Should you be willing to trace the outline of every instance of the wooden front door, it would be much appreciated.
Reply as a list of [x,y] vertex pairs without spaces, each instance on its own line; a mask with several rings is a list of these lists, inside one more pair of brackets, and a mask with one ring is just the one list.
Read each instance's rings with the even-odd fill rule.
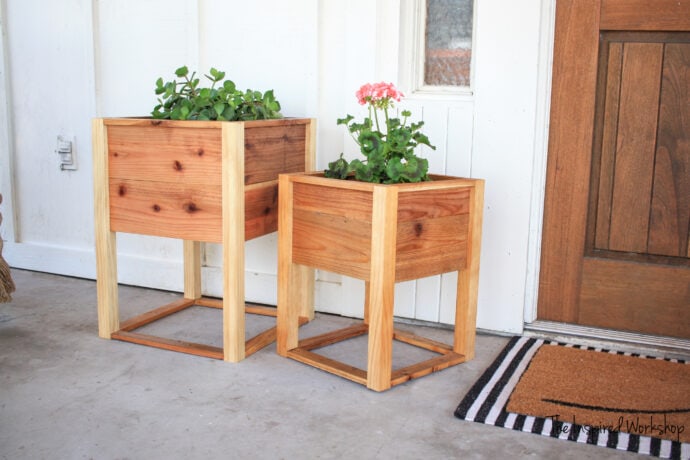
[[557,0],[550,135],[538,313],[538,319],[690,339],[690,0]]

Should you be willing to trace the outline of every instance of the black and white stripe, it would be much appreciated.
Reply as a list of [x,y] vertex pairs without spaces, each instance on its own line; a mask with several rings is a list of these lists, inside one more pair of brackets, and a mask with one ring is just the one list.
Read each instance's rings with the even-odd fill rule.
[[[633,354],[574,345],[527,337],[513,337],[492,364],[472,387],[456,409],[455,416],[461,419],[567,440],[670,459],[690,459],[690,444],[686,443],[619,432],[598,431],[576,424],[544,418],[506,412],[506,406],[510,396],[533,356],[542,345],[563,346],[616,354],[640,356]],[[684,362],[676,360],[668,360],[674,362]],[[659,359],[651,357],[644,358]]]

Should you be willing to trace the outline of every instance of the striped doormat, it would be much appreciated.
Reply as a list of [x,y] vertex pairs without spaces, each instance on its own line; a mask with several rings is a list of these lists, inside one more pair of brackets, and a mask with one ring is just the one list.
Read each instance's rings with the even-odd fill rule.
[[514,337],[470,390],[456,409],[455,416],[461,419],[572,441],[671,459],[690,459],[690,362],[662,359],[525,337]]

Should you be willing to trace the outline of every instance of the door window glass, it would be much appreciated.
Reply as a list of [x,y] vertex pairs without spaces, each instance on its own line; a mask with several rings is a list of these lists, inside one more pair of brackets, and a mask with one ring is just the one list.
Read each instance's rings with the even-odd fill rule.
[[470,86],[470,69],[472,48],[473,0],[426,0],[426,7],[424,84],[430,86],[441,86],[466,87]]

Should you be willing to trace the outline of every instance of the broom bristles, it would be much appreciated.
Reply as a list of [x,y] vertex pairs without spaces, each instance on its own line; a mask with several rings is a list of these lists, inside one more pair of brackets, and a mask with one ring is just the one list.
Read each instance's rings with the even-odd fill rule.
[[[8,302],[12,300],[11,294],[15,291],[16,287],[12,279],[9,265],[7,263],[2,256],[3,241],[1,237],[0,240],[0,303]],[[2,222],[2,214],[0,214],[0,225]],[[2,195],[0,195],[0,203],[2,203]]]
[[3,244],[0,238],[0,303],[4,302],[8,302],[12,300],[11,293],[15,291],[16,287],[12,279],[9,266],[4,259],[1,254]]

